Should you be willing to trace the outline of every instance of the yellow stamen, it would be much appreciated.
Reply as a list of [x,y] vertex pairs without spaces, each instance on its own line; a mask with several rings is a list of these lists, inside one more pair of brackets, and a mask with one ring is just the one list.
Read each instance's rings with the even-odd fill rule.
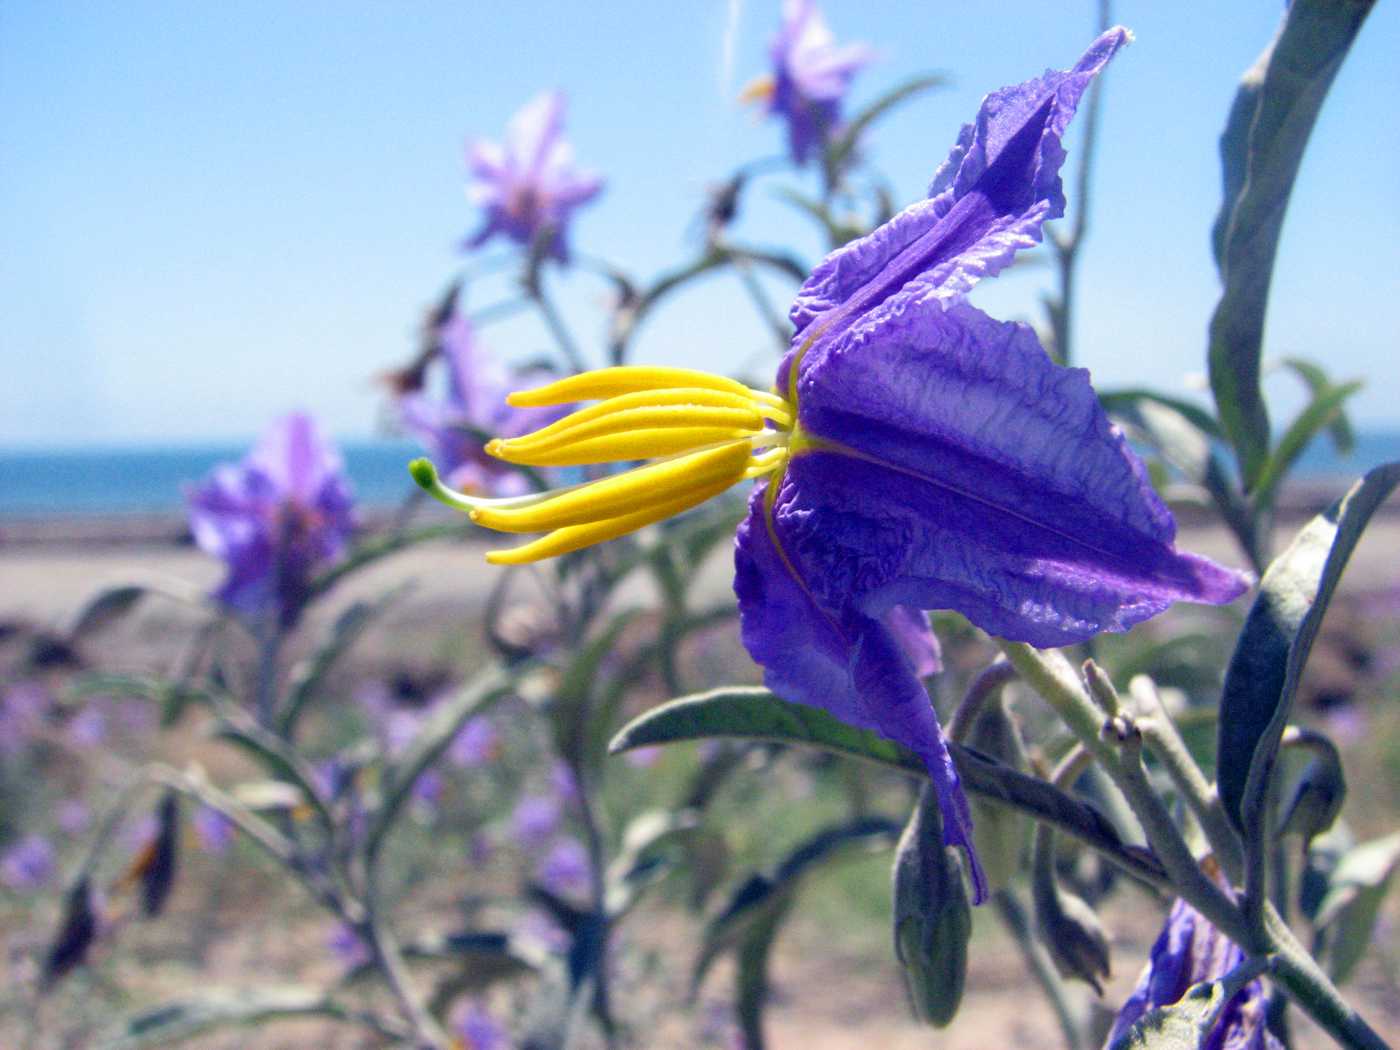
[[574,466],[655,458],[694,450],[701,447],[744,439],[752,435],[752,431],[719,427],[689,427],[683,428],[651,429],[611,435],[567,445],[559,449],[521,456],[506,455],[495,449],[489,450],[495,455],[514,463],[532,466]]
[[644,390],[683,387],[691,387],[727,391],[746,397],[750,395],[749,387],[729,378],[697,370],[677,368],[637,366],[617,366],[577,374],[536,389],[511,393],[506,402],[514,407],[536,407],[562,404],[582,400],[596,400]]
[[486,445],[489,454],[511,462],[535,464],[537,458],[563,448],[575,448],[597,439],[633,432],[679,428],[705,428],[733,431],[740,435],[758,433],[764,429],[764,416],[752,407],[738,408],[678,404],[629,408],[583,422],[548,436],[532,435],[519,439],[496,439]]
[[[749,391],[742,395],[731,392],[695,387],[682,387],[673,389],[642,390],[610,398],[599,403],[576,411],[561,419],[527,435],[506,440],[513,447],[523,447],[554,438],[562,433],[574,431],[578,426],[623,410],[666,405],[692,405],[749,409],[755,407],[755,399],[761,396],[759,391]],[[763,401],[764,411],[768,410],[768,402]]]
[[765,102],[771,100],[776,90],[776,79],[770,74],[765,74],[757,77],[748,83],[741,91],[737,100],[744,105],[760,101]]
[[745,440],[697,452],[634,469],[553,497],[531,507],[516,509],[482,509],[471,512],[472,520],[485,527],[508,532],[536,532],[613,518],[644,504],[668,503],[680,498],[695,487],[705,487],[722,482],[728,487],[744,477],[750,462],[750,446]]

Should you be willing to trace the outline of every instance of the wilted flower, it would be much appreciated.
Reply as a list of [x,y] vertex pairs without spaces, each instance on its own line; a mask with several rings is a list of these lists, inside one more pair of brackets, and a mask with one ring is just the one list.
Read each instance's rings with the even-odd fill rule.
[[581,842],[571,837],[562,838],[553,845],[538,867],[536,877],[545,888],[556,893],[576,893],[586,891],[591,883],[591,876],[588,853]]
[[[486,454],[484,434],[518,436],[558,419],[566,409],[516,409],[504,401],[513,379],[500,362],[482,348],[466,315],[454,311],[437,329],[438,344],[446,371],[447,387],[442,397],[423,389],[406,393],[397,400],[400,425],[431,452],[450,484],[467,491],[502,496],[519,494],[529,490],[523,472]],[[535,372],[533,382],[548,378],[544,373]]]
[[491,719],[484,715],[478,715],[467,721],[457,733],[447,751],[447,758],[460,768],[474,768],[480,766],[496,757],[500,748],[500,735]]
[[541,246],[560,262],[567,261],[567,225],[572,211],[597,196],[604,184],[599,175],[575,168],[572,146],[563,138],[564,95],[556,91],[537,95],[510,119],[503,144],[477,140],[468,151],[468,165],[475,180],[468,187],[469,200],[486,211],[484,226],[466,242],[466,248],[477,248],[499,233],[525,246]]
[[211,806],[204,805],[197,810],[192,820],[192,824],[199,844],[204,851],[215,855],[222,855],[233,841],[235,825],[223,812]]
[[508,1035],[503,1025],[498,1021],[478,1001],[472,1001],[454,1010],[452,1020],[452,1029],[455,1035],[454,1050],[505,1050],[509,1046]]
[[[1105,1046],[1110,1048],[1130,1027],[1152,1009],[1177,1003],[1192,985],[1225,977],[1245,960],[1244,952],[1183,899],[1175,901],[1164,928],[1150,951],[1149,961],[1135,989],[1119,1013]],[[1265,1028],[1266,1002],[1262,980],[1256,978],[1239,991],[1224,1007],[1209,1036],[1202,1042],[1200,1050],[1283,1050],[1282,1043]]]
[[592,399],[602,401],[526,438],[492,442],[487,451],[509,461],[548,467],[657,457],[656,462],[573,489],[510,500],[477,500],[442,487],[425,461],[411,467],[419,483],[487,528],[548,534],[522,546],[487,554],[492,563],[518,565],[614,538],[689,509],[746,478],[768,477],[752,494],[738,537],[735,580],[743,641],[778,696],[824,708],[848,724],[877,730],[920,754],[939,793],[946,842],[967,849],[978,901],[987,887],[973,852],[969,809],[919,672],[935,653],[921,609],[955,609],[991,634],[1044,647],[1068,645],[1104,631],[1122,631],[1181,600],[1226,603],[1244,591],[1242,577],[1174,547],[1175,522],[1147,481],[1146,470],[1100,407],[1086,372],[1054,365],[1029,326],[997,321],[965,302],[964,293],[1040,240],[1042,223],[1063,213],[1060,139],[1083,93],[1130,34],[1119,27],[1100,36],[1074,67],[990,94],[933,180],[930,197],[827,257],[800,290],[790,315],[797,331],[770,393],[697,370],[635,367],[604,369],[510,396],[519,407]]
[[512,816],[512,828],[516,840],[524,849],[539,849],[552,837],[559,826],[561,815],[560,803],[557,797],[550,795],[534,795],[524,797],[516,806]]
[[31,833],[6,852],[0,863],[0,877],[9,888],[18,891],[33,891],[46,885],[54,875],[56,868],[56,853],[51,843],[41,836]]
[[353,526],[352,497],[339,454],[321,438],[311,417],[296,413],[276,422],[241,463],[223,465],[188,496],[191,530],[199,547],[226,562],[229,574],[215,596],[236,610],[253,617],[275,613],[283,627],[292,625],[300,613],[312,573],[340,558]]
[[743,99],[766,101],[769,113],[780,116],[787,122],[790,152],[795,163],[805,164],[814,151],[823,147],[841,121],[840,112],[843,99],[855,74],[871,61],[874,53],[864,44],[838,45],[821,12],[811,0],[784,0],[781,28],[770,43],[772,72],[753,81],[743,92]]

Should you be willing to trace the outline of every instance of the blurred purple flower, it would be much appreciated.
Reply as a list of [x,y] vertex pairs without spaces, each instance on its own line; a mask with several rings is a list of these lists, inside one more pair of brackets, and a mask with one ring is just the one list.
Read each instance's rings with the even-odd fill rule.
[[469,840],[467,850],[467,861],[474,868],[482,868],[491,861],[495,855],[496,849],[496,844],[492,835],[487,830],[478,830],[472,834]]
[[442,776],[437,770],[429,769],[422,773],[414,783],[412,795],[414,803],[420,807],[429,811],[436,810],[444,794],[445,786]]
[[534,909],[525,914],[518,922],[513,931],[513,936],[528,944],[553,953],[561,953],[567,949],[570,941],[568,933],[544,910]]
[[500,752],[500,734],[489,716],[479,715],[467,720],[450,745],[447,754],[450,761],[461,768],[476,768],[494,759]]
[[506,1029],[479,1002],[473,1001],[454,1009],[452,1020],[452,1029],[462,1050],[506,1050],[509,1044]]
[[623,753],[623,757],[626,762],[636,768],[651,768],[659,761],[663,749],[659,746],[650,746],[637,748]]
[[841,123],[841,106],[854,75],[873,60],[873,51],[864,44],[838,45],[824,18],[812,0],[784,0],[781,27],[769,46],[773,72],[752,82],[743,93],[744,100],[767,102],[768,112],[787,121],[790,154],[796,164],[805,164],[815,152],[821,150]]
[[70,719],[66,728],[67,736],[74,746],[85,749],[99,746],[106,738],[107,720],[105,713],[94,703],[90,703],[85,706]]
[[[1187,903],[1179,898],[1173,905],[1164,928],[1150,951],[1149,961],[1137,985],[1119,1013],[1105,1046],[1111,1045],[1150,1010],[1176,1003],[1192,985],[1224,977],[1244,961],[1244,952]],[[1201,1044],[1201,1050],[1283,1050],[1283,1045],[1265,1028],[1266,1002],[1262,980],[1256,978],[1241,989],[1225,1006],[1211,1032]]]
[[233,841],[236,826],[224,813],[210,806],[201,806],[194,815],[192,822],[196,837],[200,847],[210,854],[222,855]]
[[328,950],[347,970],[352,970],[370,961],[371,955],[368,947],[351,925],[341,922],[334,927],[326,942]]
[[522,798],[515,808],[512,817],[512,829],[515,840],[523,848],[528,850],[539,849],[552,837],[559,827],[561,816],[561,806],[557,797],[550,795],[533,795]]
[[401,754],[412,743],[423,723],[423,714],[417,711],[402,709],[392,710],[382,721],[381,730],[385,749],[391,757]]
[[530,383],[549,377],[536,372],[513,377],[499,361],[482,348],[466,315],[455,311],[437,330],[438,344],[446,370],[445,396],[436,396],[421,388],[401,395],[397,403],[399,419],[403,429],[424,445],[449,483],[463,490],[497,496],[520,495],[530,488],[520,469],[485,454],[485,435],[519,436],[553,421],[567,412],[569,408],[516,408],[506,403],[507,392],[520,382]]
[[581,893],[587,891],[591,884],[591,879],[588,853],[582,843],[570,836],[555,842],[536,870],[536,878],[545,888],[555,893]]
[[76,835],[82,832],[88,825],[91,819],[91,811],[87,804],[79,799],[66,799],[59,802],[55,810],[55,820],[58,827],[67,835]]
[[300,614],[313,573],[340,559],[354,525],[351,491],[337,450],[321,438],[311,417],[294,413],[276,422],[241,463],[220,465],[204,483],[188,493],[191,530],[199,547],[227,563],[228,575],[215,596],[238,612],[254,617],[275,613],[281,626],[291,626]]
[[56,870],[56,853],[51,843],[41,836],[31,834],[9,849],[0,862],[0,877],[11,890],[26,892],[41,888],[50,881]]
[[560,799],[569,803],[577,802],[579,798],[579,786],[573,771],[566,761],[557,760],[551,765],[550,776],[550,785]]
[[34,681],[22,681],[11,684],[0,697],[0,754],[15,755],[27,745],[33,734],[41,728],[52,702],[51,695],[43,685]]
[[484,226],[464,244],[474,250],[499,233],[529,248],[543,242],[544,249],[560,262],[568,261],[567,228],[572,211],[596,197],[604,185],[601,176],[575,168],[572,146],[563,138],[564,95],[556,91],[537,95],[510,119],[503,144],[486,141],[473,142],[468,152],[468,164],[474,180],[468,187],[469,200],[486,211]]

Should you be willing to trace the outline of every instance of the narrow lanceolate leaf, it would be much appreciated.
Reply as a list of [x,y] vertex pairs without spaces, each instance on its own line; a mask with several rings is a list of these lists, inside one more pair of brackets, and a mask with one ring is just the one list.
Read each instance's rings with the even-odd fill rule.
[[829,144],[824,159],[827,169],[833,176],[838,175],[851,159],[859,144],[861,135],[875,122],[902,103],[930,89],[947,86],[950,78],[940,72],[915,77],[903,82],[870,103],[842,128]]
[[1259,506],[1271,505],[1277,489],[1297,460],[1320,432],[1343,418],[1343,403],[1363,386],[1360,380],[1323,388],[1299,414],[1280,438],[1277,446],[1266,462],[1255,484],[1254,499]]
[[1339,984],[1347,979],[1370,945],[1379,910],[1400,861],[1400,832],[1362,844],[1345,853],[1330,874],[1327,891],[1317,911],[1315,927],[1324,933],[1327,949],[1326,964],[1331,977]]
[[318,990],[294,987],[281,987],[238,991],[215,991],[168,1002],[128,1017],[115,1034],[101,1045],[106,1050],[135,1050],[139,1048],[168,1045],[220,1028],[252,1026],[279,1019],[317,1016],[348,1020],[355,1018],[353,1011]]
[[[729,687],[674,700],[651,710],[633,720],[614,737],[609,749],[615,753],[640,747],[723,737],[759,740],[810,746],[882,765],[911,776],[927,778],[927,766],[909,750],[868,730],[854,729],[821,709],[781,700],[764,688]],[[1042,780],[1018,772],[974,750],[949,741],[949,748],[965,790],[974,795],[1023,810],[1101,851],[1130,874],[1149,882],[1161,882],[1162,870],[1152,856],[1126,849],[1114,826],[1094,808],[1075,799]]]
[[[1286,358],[1281,361],[1282,365],[1295,373],[1307,387],[1314,398],[1330,387],[1334,385],[1324,369],[1315,363],[1302,358]],[[1327,429],[1337,453],[1344,455],[1350,453],[1355,448],[1355,433],[1347,416],[1340,412]]]
[[87,603],[75,617],[68,633],[69,640],[75,641],[84,635],[99,631],[113,624],[131,610],[146,594],[146,588],[139,585],[119,585],[102,591]]
[[1224,1007],[1236,993],[1258,975],[1262,968],[1262,962],[1256,961],[1245,964],[1223,978],[1194,985],[1173,1005],[1152,1009],[1105,1050],[1197,1050],[1204,1045]]
[[1211,385],[1222,425],[1235,449],[1246,488],[1253,488],[1267,461],[1271,431],[1260,387],[1260,362],[1264,323],[1275,254],[1290,194],[1310,134],[1330,86],[1375,0],[1296,0],[1288,6],[1279,34],[1244,77],[1222,135],[1223,200],[1213,233],[1213,246],[1224,289],[1210,324],[1208,360]]
[[1250,816],[1260,810],[1296,689],[1324,615],[1347,562],[1372,515],[1400,481],[1400,462],[1373,469],[1328,510],[1312,520],[1265,574],[1227,670],[1220,710],[1217,754],[1219,789],[1228,816],[1241,831],[1251,826]]

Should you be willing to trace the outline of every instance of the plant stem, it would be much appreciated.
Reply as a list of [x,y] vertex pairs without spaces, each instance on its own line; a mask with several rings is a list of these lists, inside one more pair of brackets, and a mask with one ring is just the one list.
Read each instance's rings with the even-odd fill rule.
[[569,369],[577,373],[587,371],[587,364],[577,344],[552,300],[546,293],[543,287],[542,274],[535,272],[527,277],[525,284],[527,294],[536,307],[559,348]]
[[1083,1038],[1067,995],[1067,987],[1056,973],[1046,951],[1032,933],[1025,907],[1009,888],[995,892],[992,899],[1004,924],[1016,942],[1028,969],[1054,1011],[1068,1050],[1083,1050]]

